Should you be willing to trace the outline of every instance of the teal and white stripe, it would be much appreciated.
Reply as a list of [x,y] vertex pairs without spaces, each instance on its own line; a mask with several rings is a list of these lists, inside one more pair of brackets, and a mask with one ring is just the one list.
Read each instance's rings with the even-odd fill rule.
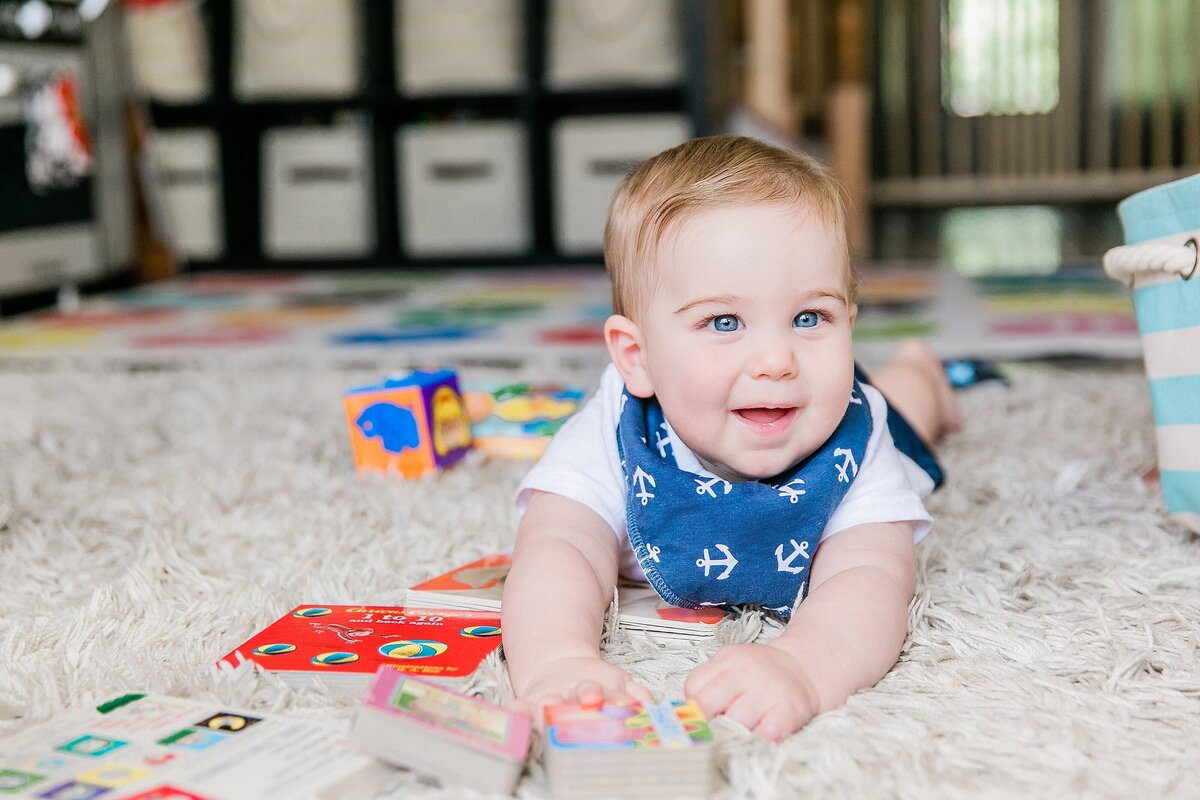
[[[1133,276],[1133,303],[1142,339],[1151,403],[1154,415],[1163,498],[1168,510],[1194,529],[1200,530],[1200,277],[1185,280],[1179,274],[1167,276],[1161,270],[1147,276],[1150,280],[1142,280],[1143,273]],[[1188,252],[1179,233],[1155,242],[1155,245],[1175,244],[1186,256]],[[1200,230],[1193,232],[1200,238]]]
[[1197,244],[1200,240],[1200,175],[1138,193],[1122,202],[1118,209],[1128,245],[1112,249],[1105,257],[1105,269],[1111,276],[1129,284],[1142,341],[1151,402],[1155,421],[1162,491],[1167,510],[1194,530],[1200,531],[1200,273],[1197,269]]

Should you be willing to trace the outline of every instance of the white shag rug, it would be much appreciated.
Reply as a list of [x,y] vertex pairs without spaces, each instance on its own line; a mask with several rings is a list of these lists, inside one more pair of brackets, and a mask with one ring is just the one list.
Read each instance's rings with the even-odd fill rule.
[[[509,499],[525,465],[471,460],[434,479],[408,483],[354,476],[339,398],[344,389],[373,380],[393,365],[231,365],[133,371],[8,364],[0,375],[0,733],[130,690],[212,698],[230,706],[347,716],[355,695],[340,687],[293,689],[244,671],[217,674],[212,661],[296,603],[398,603],[405,587],[463,561],[510,545],[516,523]],[[983,387],[962,394],[968,427],[941,451],[951,482],[930,500],[937,527],[919,547],[920,570],[908,641],[898,664],[882,681],[779,745],[762,742],[727,720],[716,720],[723,798],[814,797],[1111,797],[1198,796],[1200,782],[1200,539],[1167,521],[1158,498],[1139,478],[1155,462],[1145,383],[1139,368],[1026,368],[1009,388]],[[667,699],[680,697],[684,676],[716,645],[655,642],[610,630],[606,653]],[[464,789],[435,787],[400,772],[387,797],[462,797]],[[474,688],[492,700],[507,698],[503,668],[497,662],[482,669]],[[776,628],[751,615],[724,630],[725,641],[774,635]],[[546,797],[545,772],[533,761],[517,796]],[[598,370],[526,376],[595,381]]]

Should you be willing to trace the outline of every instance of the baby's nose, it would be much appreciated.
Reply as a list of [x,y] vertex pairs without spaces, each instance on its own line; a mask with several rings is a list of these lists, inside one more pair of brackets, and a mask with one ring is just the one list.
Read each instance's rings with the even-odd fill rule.
[[797,370],[798,362],[794,349],[780,342],[766,342],[757,352],[752,370],[755,377],[774,379],[780,379],[794,376]]

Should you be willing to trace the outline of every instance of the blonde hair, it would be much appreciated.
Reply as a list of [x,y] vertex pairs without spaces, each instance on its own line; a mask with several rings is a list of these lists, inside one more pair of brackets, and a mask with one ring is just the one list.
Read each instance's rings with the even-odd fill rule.
[[[605,262],[613,287],[613,312],[631,317],[646,307],[656,287],[653,267],[657,250],[672,228],[699,211],[742,204],[781,204],[815,212],[823,222],[831,226],[845,249],[844,191],[828,169],[804,154],[789,152],[745,136],[714,136],[694,139],[648,159],[622,182],[611,202],[604,237]],[[853,302],[857,281],[846,255],[847,297]]]

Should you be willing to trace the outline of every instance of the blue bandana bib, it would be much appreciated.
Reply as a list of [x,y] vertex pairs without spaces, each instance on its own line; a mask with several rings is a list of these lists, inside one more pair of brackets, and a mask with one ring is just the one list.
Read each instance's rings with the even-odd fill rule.
[[805,460],[781,475],[761,481],[735,482],[700,475],[678,468],[662,409],[654,398],[644,401],[625,392],[617,432],[618,448],[625,477],[628,534],[636,556],[651,585],[666,602],[686,608],[755,604],[788,617],[796,600],[806,594],[810,563],[824,528],[856,476],[872,431],[872,414],[857,380],[844,418],[829,439]]

